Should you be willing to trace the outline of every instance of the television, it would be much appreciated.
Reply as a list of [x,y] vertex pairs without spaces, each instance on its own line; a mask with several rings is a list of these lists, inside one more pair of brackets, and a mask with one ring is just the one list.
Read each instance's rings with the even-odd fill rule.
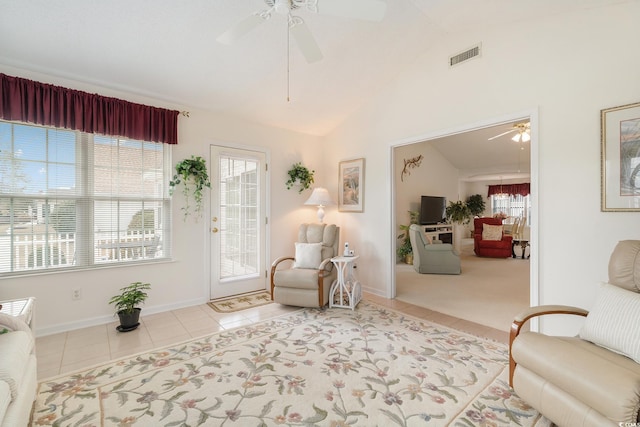
[[444,221],[446,216],[446,198],[439,196],[421,196],[420,223],[422,225],[431,225],[440,223]]

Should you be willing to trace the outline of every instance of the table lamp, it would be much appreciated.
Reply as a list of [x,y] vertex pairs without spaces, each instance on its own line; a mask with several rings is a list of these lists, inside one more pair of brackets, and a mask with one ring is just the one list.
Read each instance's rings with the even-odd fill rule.
[[319,187],[314,189],[311,195],[308,200],[303,204],[308,205],[314,205],[318,207],[317,215],[320,223],[323,223],[323,219],[325,215],[324,208],[326,206],[336,205],[329,194],[328,190],[324,188]]

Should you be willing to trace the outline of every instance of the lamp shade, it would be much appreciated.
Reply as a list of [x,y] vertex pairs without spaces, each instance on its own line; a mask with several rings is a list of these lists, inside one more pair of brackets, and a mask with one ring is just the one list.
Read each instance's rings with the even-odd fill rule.
[[319,187],[314,189],[311,195],[308,200],[303,204],[308,205],[313,205],[318,207],[317,215],[320,223],[323,223],[324,215],[324,206],[335,205],[335,203],[330,196],[328,191],[324,188]]
[[335,203],[332,199],[327,189],[319,187],[314,189],[311,195],[308,200],[304,203],[305,205],[326,206],[335,205]]

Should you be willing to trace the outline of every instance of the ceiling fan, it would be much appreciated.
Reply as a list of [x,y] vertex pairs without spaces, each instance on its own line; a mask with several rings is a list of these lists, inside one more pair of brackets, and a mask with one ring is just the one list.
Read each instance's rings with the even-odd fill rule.
[[258,11],[243,19],[216,38],[219,43],[226,44],[231,44],[253,30],[261,24],[271,18],[273,13],[288,17],[289,32],[296,42],[297,46],[308,63],[317,62],[324,57],[313,35],[302,18],[292,14],[304,10],[314,13],[332,15],[377,22],[382,20],[386,12],[386,3],[382,0],[263,0],[269,8]]
[[530,141],[530,122],[524,122],[520,123],[513,124],[513,128],[507,131],[487,139],[492,140],[511,133],[516,132],[518,133],[511,138],[514,142],[526,142]]

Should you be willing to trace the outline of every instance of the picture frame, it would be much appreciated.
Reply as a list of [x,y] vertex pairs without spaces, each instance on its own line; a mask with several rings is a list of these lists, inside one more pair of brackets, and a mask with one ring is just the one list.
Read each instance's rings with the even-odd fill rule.
[[349,160],[339,162],[339,172],[338,207],[340,212],[364,212],[364,186],[365,158]]
[[630,104],[601,110],[601,211],[605,212],[618,211],[625,212],[640,211],[640,103]]

